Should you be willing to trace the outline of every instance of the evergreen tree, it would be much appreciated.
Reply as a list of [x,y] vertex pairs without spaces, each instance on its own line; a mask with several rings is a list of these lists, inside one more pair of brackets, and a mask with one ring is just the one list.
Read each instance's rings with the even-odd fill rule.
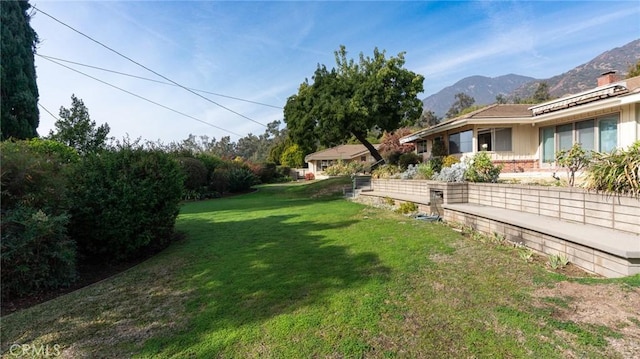
[[37,106],[38,94],[34,61],[34,55],[38,38],[36,33],[29,24],[30,18],[28,11],[31,6],[27,1],[0,1],[1,51],[0,69],[1,79],[0,89],[1,95],[0,119],[1,127],[0,139],[4,140],[12,137],[18,139],[25,139],[37,137],[37,129],[39,122],[39,114]]
[[634,65],[629,66],[628,71],[626,78],[631,78],[636,76],[640,76],[640,61],[639,61]]
[[58,141],[76,149],[81,154],[93,153],[106,148],[108,137],[107,137],[110,130],[108,124],[103,124],[96,128],[96,121],[91,121],[88,110],[81,99],[79,99],[74,95],[72,95],[72,107],[68,109],[61,107],[59,114],[60,118],[55,124],[56,132],[51,131],[49,135],[50,139]]
[[445,115],[445,118],[453,118],[459,115],[466,109],[472,106],[475,102],[474,98],[462,92],[455,95],[455,101]]
[[540,103],[545,102],[550,100],[551,98],[549,91],[549,87],[547,83],[546,82],[542,82],[540,83],[539,83],[537,88],[534,94],[533,95],[532,102],[535,103]]
[[417,120],[415,125],[418,127],[425,128],[433,126],[439,123],[441,120],[433,111],[429,110],[424,110],[418,120]]

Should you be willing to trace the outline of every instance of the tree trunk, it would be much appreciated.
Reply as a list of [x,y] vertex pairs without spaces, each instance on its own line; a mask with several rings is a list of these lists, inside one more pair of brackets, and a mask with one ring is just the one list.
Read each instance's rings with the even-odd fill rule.
[[355,138],[358,140],[367,148],[376,161],[377,162],[383,161],[382,157],[374,146],[368,141],[364,135],[360,134],[354,133]]

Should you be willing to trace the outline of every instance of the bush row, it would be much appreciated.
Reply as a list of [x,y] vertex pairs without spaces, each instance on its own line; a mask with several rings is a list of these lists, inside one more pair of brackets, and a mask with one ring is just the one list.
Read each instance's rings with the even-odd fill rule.
[[73,149],[53,141],[36,139],[16,142],[5,141],[0,144],[2,189],[1,207],[2,239],[0,258],[2,267],[1,278],[2,299],[12,298],[72,284],[77,275],[76,269],[78,261],[109,262],[130,259],[145,252],[165,247],[171,238],[182,195],[184,176],[177,161],[160,150],[149,150],[126,144],[114,149],[80,157]]
[[51,140],[34,139],[27,141],[5,141],[0,144],[2,189],[1,208],[1,287],[3,299],[22,296],[71,284],[77,277],[76,269],[79,262],[106,263],[128,260],[164,248],[173,236],[174,226],[181,200],[217,197],[229,193],[245,191],[257,183],[289,180],[289,168],[277,167],[273,164],[253,164],[238,160],[223,160],[209,154],[173,153],[160,149],[148,149],[136,143],[121,143],[108,150],[81,156],[72,148]]

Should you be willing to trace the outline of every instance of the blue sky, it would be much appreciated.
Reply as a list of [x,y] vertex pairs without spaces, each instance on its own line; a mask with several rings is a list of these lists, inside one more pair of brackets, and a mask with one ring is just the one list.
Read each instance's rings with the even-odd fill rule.
[[[311,78],[317,64],[335,65],[333,51],[344,45],[354,59],[361,52],[370,56],[375,46],[393,56],[405,51],[406,68],[425,76],[423,98],[468,76],[479,75],[493,77],[512,73],[539,78],[547,78],[567,71],[606,51],[640,38],[640,1],[504,1],[362,2],[350,1],[314,2],[126,1],[62,1],[30,0],[32,4],[53,17],[183,86],[281,107],[305,78]],[[186,117],[118,90],[40,57],[36,57],[40,104],[57,116],[60,106],[70,107],[72,93],[83,100],[97,124],[108,122],[116,139],[126,136],[167,143],[184,139],[191,134],[219,138],[229,135],[233,141],[250,133],[263,134],[266,123],[283,119],[282,109],[202,93],[225,109],[175,86],[170,86],[67,63],[63,64],[190,116]],[[38,54],[158,80],[164,80],[36,11],[31,23],[39,36]],[[56,120],[41,109],[39,134],[46,136]]]

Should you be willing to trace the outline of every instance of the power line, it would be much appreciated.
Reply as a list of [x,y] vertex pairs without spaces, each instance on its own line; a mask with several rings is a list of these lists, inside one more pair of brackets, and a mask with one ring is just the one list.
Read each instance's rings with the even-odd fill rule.
[[119,87],[87,74],[83,72],[60,63],[54,60],[42,57],[45,59],[58,65],[66,68],[70,70],[88,77],[92,79],[114,88],[151,103],[176,113],[194,120],[223,131],[237,136],[242,138],[242,135],[215,125],[192,116],[171,108],[149,99]]
[[[173,83],[162,81],[157,80],[135,75],[91,65],[81,63],[73,61],[36,53],[35,55],[43,58],[52,59],[58,61],[72,64],[76,65],[90,68],[134,78],[166,85],[175,86]],[[264,103],[231,96],[226,95],[193,88],[188,88],[191,90],[231,99],[240,101],[259,105],[279,109],[283,109],[282,107]]]
[[132,59],[127,56],[91,37],[65,23],[51,15],[41,10],[32,4],[31,7],[41,13],[73,31],[77,33],[114,53],[143,68],[148,71],[181,88],[199,97],[224,109],[228,111],[264,127],[268,127],[267,126],[240,113],[218,103],[188,88],[153,70]]
[[38,106],[39,106],[43,109],[52,117],[56,120],[58,121],[61,120],[57,117],[51,112],[40,103],[38,101]]

